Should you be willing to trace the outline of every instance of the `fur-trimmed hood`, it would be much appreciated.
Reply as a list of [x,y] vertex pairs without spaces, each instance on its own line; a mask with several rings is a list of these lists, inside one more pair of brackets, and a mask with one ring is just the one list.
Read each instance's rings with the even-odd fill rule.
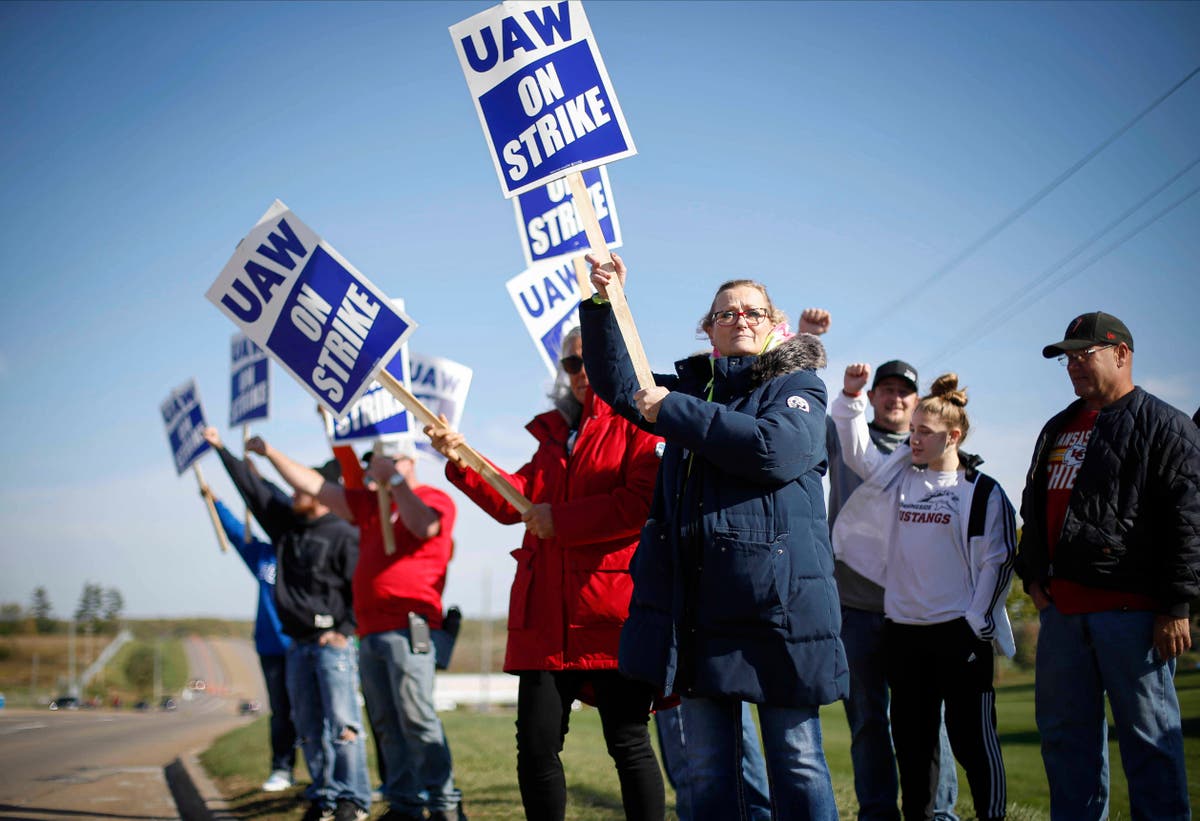
[[823,368],[828,364],[824,346],[816,335],[801,333],[789,338],[773,349],[759,356],[751,368],[753,384],[757,386],[779,376],[801,370]]
[[766,353],[758,356],[713,358],[709,353],[696,354],[676,363],[676,372],[684,381],[704,386],[718,371],[730,375],[735,393],[753,389],[777,377],[801,370],[822,368],[828,364],[823,343],[813,334],[796,334]]

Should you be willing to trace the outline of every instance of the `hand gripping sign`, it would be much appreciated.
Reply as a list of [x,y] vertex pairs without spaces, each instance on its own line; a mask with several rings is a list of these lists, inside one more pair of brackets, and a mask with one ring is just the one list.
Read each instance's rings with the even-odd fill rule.
[[233,335],[231,348],[230,427],[245,425],[252,421],[267,420],[269,413],[269,368],[267,353],[242,333]]
[[178,475],[182,475],[188,468],[192,468],[205,500],[221,549],[227,552],[228,546],[216,509],[199,467],[198,458],[212,448],[203,435],[207,425],[194,379],[190,380],[174,390],[162,404],[160,409]]
[[553,378],[557,375],[562,339],[566,331],[579,324],[578,311],[581,298],[579,282],[572,269],[571,262],[553,268],[543,265],[530,268],[506,282],[506,288],[542,360]]
[[[509,0],[450,27],[450,33],[476,107],[505,196],[509,198],[562,177],[567,179],[592,251],[611,271],[611,258],[580,172],[637,153],[581,4],[573,0]],[[620,284],[615,280],[605,290],[641,387],[653,387],[653,377]]]
[[[413,353],[411,357],[412,375],[411,385],[415,396],[425,404],[435,414],[446,417],[452,430],[460,428],[466,401],[473,375],[471,368],[446,358]],[[418,442],[418,448],[440,459],[444,458],[426,442]]]
[[[574,257],[587,253],[588,243],[584,224],[567,182],[560,178],[541,188],[530,191],[513,198],[518,228],[527,265],[552,261],[561,262],[563,257]],[[603,233],[605,243],[609,249],[622,247],[622,237],[606,166],[581,172],[593,208]]]
[[[383,364],[393,359],[416,325],[408,316],[393,309],[387,297],[277,199],[239,246],[205,296],[274,358],[334,416],[340,416],[376,379],[405,405],[423,426],[438,420]],[[474,469],[522,513],[531,505],[480,454],[465,445],[455,456]]]

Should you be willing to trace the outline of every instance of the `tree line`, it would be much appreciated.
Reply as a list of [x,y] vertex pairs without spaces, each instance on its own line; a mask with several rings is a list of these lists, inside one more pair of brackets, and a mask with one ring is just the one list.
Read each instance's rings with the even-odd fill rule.
[[[0,634],[10,635],[31,634],[50,634],[66,632],[68,621],[57,618],[47,590],[44,586],[37,586],[32,593],[29,605],[25,607],[19,603],[0,603]],[[124,607],[124,599],[119,589],[115,587],[106,588],[95,582],[86,582],[72,617],[78,628],[85,630],[90,629],[96,633],[115,633],[121,623]]]

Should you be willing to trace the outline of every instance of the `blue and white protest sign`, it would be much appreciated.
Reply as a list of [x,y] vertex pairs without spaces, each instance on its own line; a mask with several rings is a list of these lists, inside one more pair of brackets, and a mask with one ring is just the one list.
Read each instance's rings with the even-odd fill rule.
[[[521,194],[513,199],[518,228],[527,265],[585,254],[590,248],[583,223],[568,184],[565,179],[553,180],[546,186]],[[583,171],[582,176],[607,245],[611,249],[621,247],[621,234],[606,166]]]
[[506,198],[543,186],[550,180],[637,153],[581,3],[576,0],[516,0],[499,4],[450,27],[450,33],[480,119]]
[[160,408],[178,475],[184,473],[200,456],[212,448],[203,435],[207,425],[194,379],[173,390]]
[[233,335],[231,348],[230,428],[258,420],[268,419],[269,403],[269,362],[266,352],[242,333]]
[[[385,439],[411,434],[413,427],[412,416],[398,399],[377,382],[372,382],[370,386],[340,419],[328,419],[327,432],[334,445],[355,441]],[[397,355],[387,364],[386,369],[392,376],[411,390],[408,345],[404,344]],[[403,300],[393,299],[392,304],[399,311],[404,312]]]
[[384,294],[277,199],[242,242],[206,295],[247,336],[265,350],[325,407],[338,417],[368,388],[380,366],[392,360],[416,325],[409,316],[393,308]]
[[557,267],[542,265],[531,268],[506,282],[506,287],[522,320],[551,376],[557,375],[557,364],[561,354],[562,338],[569,329],[579,323],[578,309],[581,298],[572,265],[568,262]]
[[[446,358],[413,353],[411,357],[412,375],[411,392],[436,415],[446,417],[452,429],[459,430],[473,373],[471,368]],[[444,457],[432,448],[428,440],[423,437],[417,440],[417,446],[421,451],[444,461]]]

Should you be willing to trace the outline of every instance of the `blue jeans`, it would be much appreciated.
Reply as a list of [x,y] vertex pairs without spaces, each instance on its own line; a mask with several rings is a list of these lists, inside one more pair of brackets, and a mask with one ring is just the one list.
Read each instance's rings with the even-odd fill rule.
[[[823,751],[821,729],[817,706],[796,708],[757,705],[768,778],[772,817],[778,821],[837,821],[838,814],[829,773]],[[746,821],[751,817],[744,785],[742,762],[744,733],[742,703],[735,699],[685,698],[683,702],[690,764],[691,805],[694,821]]]
[[442,725],[435,712],[433,700],[435,658],[432,652],[413,654],[408,631],[404,629],[370,634],[361,638],[362,684],[368,712],[385,762],[385,780],[382,793],[393,809],[419,816],[423,808],[453,815],[461,800],[461,793],[454,784],[451,756]]
[[[676,793],[676,813],[679,821],[693,821],[691,797],[691,777],[688,747],[686,701],[677,707],[655,713],[655,720],[664,766],[668,779]],[[771,813],[767,775],[757,731],[750,715],[749,704],[742,702],[742,752],[741,765],[748,816],[753,821],[770,821]]]
[[270,714],[269,724],[272,755],[271,770],[292,773],[295,761],[296,732],[292,722],[290,701],[288,697],[286,671],[287,667],[285,655],[259,655],[267,691]]
[[305,797],[331,808],[340,800],[350,800],[366,810],[371,805],[363,727],[357,695],[358,672],[357,653],[352,641],[345,647],[321,646],[315,642],[293,642],[287,657],[287,685],[293,713],[293,720],[313,783]]
[[1108,695],[1129,790],[1132,819],[1190,819],[1179,705],[1173,683],[1175,663],[1159,660],[1152,646],[1153,612],[1114,611],[1064,616],[1051,604],[1041,611],[1036,661],[1036,719],[1042,742],[1042,754],[1049,782],[1052,818],[1080,821],[1105,818],[1109,815],[1107,726],[1103,696]]
[[[844,703],[851,736],[851,754],[859,821],[899,821],[899,783],[889,721],[889,692],[885,675],[883,630],[885,619],[883,614],[843,606],[841,636],[846,652],[850,676],[849,697]],[[958,821],[954,811],[958,792],[957,771],[943,719],[940,731],[939,761],[935,763],[938,779],[933,794],[933,818],[937,821]]]

